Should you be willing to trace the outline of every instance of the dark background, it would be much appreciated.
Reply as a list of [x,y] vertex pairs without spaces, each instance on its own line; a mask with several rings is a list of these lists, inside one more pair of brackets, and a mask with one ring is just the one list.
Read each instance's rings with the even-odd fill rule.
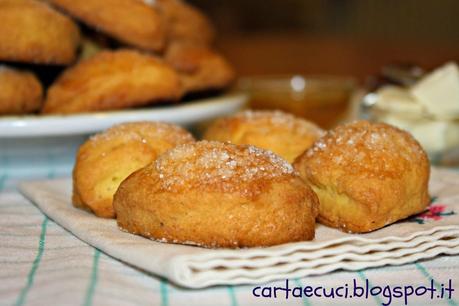
[[293,0],[226,0],[222,1],[208,0],[192,0],[191,3],[200,8],[212,19],[218,31],[217,47],[230,58],[240,75],[279,74],[304,73],[309,74],[329,74],[352,75],[362,78],[378,72],[383,65],[395,62],[415,63],[429,69],[439,65],[449,60],[459,60],[459,0],[325,0],[321,1]]

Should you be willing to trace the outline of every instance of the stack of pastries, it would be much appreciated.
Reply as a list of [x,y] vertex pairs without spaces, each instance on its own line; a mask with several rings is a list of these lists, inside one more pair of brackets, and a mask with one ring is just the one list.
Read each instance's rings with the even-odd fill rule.
[[236,76],[231,65],[213,46],[215,32],[209,19],[197,9],[180,0],[90,0],[84,1],[62,0],[0,0],[0,42],[0,115],[39,113],[46,114],[66,114],[119,109],[180,101],[184,97],[191,94],[221,91],[230,86]]
[[219,119],[209,126],[203,140],[197,141],[187,132],[181,128],[170,124],[149,122],[121,124],[92,137],[79,150],[73,174],[73,205],[91,211],[100,217],[116,218],[121,230],[163,242],[186,244],[212,248],[223,247],[229,248],[267,246],[314,239],[316,221],[349,233],[367,233],[425,210],[429,202],[428,185],[430,170],[429,160],[419,143],[408,133],[387,124],[358,121],[339,126],[329,131],[324,131],[311,122],[279,111],[245,111],[228,117]]

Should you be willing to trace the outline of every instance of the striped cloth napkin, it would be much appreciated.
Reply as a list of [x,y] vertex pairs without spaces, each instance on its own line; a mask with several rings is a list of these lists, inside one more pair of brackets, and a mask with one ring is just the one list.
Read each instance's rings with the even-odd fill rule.
[[79,238],[112,256],[142,269],[164,277],[177,284],[192,288],[200,288],[222,284],[253,284],[282,279],[294,278],[327,273],[338,269],[355,270],[386,265],[397,265],[433,257],[439,254],[459,254],[459,174],[443,170],[433,169],[430,190],[434,198],[428,210],[424,213],[368,234],[358,235],[345,233],[319,225],[314,241],[287,244],[273,247],[232,250],[224,249],[213,250],[181,245],[165,244],[122,232],[117,228],[115,220],[100,219],[84,211],[74,208],[70,203],[71,181],[67,179],[35,181],[23,183],[20,188],[24,195],[30,199],[49,217]]

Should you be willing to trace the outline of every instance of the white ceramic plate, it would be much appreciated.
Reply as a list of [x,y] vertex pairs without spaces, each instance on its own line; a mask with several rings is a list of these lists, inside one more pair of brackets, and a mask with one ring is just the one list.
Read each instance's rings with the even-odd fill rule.
[[184,126],[188,126],[202,121],[207,120],[236,111],[242,107],[247,100],[247,95],[240,93],[236,93],[226,95],[188,102],[171,106],[143,109],[90,113],[74,115],[14,116],[0,117],[0,138],[39,137],[89,134],[103,130],[115,124],[123,122],[132,121],[152,120],[176,123]]

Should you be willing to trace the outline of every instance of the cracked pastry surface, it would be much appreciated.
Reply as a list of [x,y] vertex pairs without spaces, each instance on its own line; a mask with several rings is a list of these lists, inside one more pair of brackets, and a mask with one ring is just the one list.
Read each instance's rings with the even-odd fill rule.
[[222,55],[208,47],[187,43],[176,43],[169,46],[164,57],[165,61],[173,67],[179,74],[183,83],[184,89],[186,93],[191,93],[224,89],[231,85],[235,79],[235,73],[231,65]]
[[161,13],[164,17],[168,26],[167,25],[168,38],[169,42],[189,42],[202,45],[211,45],[215,37],[215,31],[211,22],[205,15],[191,5],[181,0],[158,0],[152,5],[159,7]]
[[120,49],[116,51],[102,51],[87,59],[83,59],[74,66],[66,70],[49,88],[42,113],[74,113],[120,109],[124,108],[147,105],[165,101],[177,101],[182,95],[182,86],[178,75],[173,69],[156,57],[133,50]]
[[429,203],[428,186],[430,167],[427,155],[417,141],[408,133],[392,126],[382,123],[370,123],[366,121],[359,121],[340,126],[330,131],[316,142],[313,146],[295,160],[294,166],[300,174],[311,186],[318,196],[321,204],[318,221],[327,225],[349,232],[362,233],[375,230],[412,215],[423,211]]
[[324,134],[323,130],[313,123],[304,119],[279,111],[244,111],[234,115],[218,119],[211,124],[204,135],[204,139],[222,141],[229,141],[236,144],[249,144],[272,151],[276,153],[291,163],[298,156],[311,146],[318,138]]
[[68,0],[49,0],[49,2],[65,12],[90,26],[95,28],[127,44],[144,50],[155,51],[160,51],[164,47],[166,38],[165,27],[163,19],[157,10],[143,1],[137,0],[86,0],[82,1]]
[[125,231],[158,240],[209,247],[242,247],[267,246],[296,241],[311,240],[314,236],[318,202],[315,194],[303,181],[288,162],[271,152],[251,146],[240,146],[228,143],[201,141],[196,143],[181,145],[163,154],[154,162],[129,176],[120,186],[114,197],[114,203],[118,225]]
[[0,65],[0,115],[14,115],[31,113],[39,110],[42,104],[43,96],[43,89],[41,84],[37,78],[33,73],[27,71],[15,69],[4,65]]
[[76,24],[68,17],[56,11],[44,2],[32,0],[0,0],[0,61],[8,61],[43,64],[57,64],[62,65],[72,63],[76,57],[76,53],[80,40],[80,33]]
[[113,218],[115,214],[112,203],[114,194],[120,184],[128,175],[152,162],[156,157],[165,151],[181,144],[194,142],[193,136],[181,127],[172,124],[157,122],[137,122],[117,125],[92,137],[81,146],[77,154],[75,166],[73,172],[73,204],[77,207],[83,208],[91,211],[100,217]]

